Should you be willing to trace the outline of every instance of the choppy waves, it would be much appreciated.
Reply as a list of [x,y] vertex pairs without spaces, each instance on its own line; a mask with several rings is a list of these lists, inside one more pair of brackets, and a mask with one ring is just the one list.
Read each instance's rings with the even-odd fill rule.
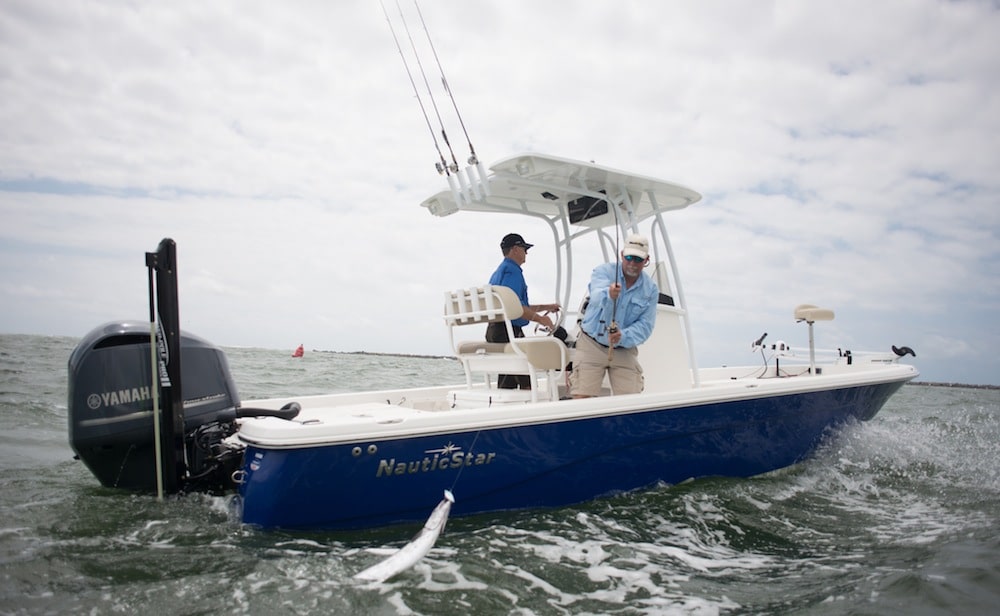
[[[66,440],[65,363],[73,341],[49,341],[46,353],[29,358],[13,351],[2,355],[0,398],[0,613],[114,613],[601,614],[984,613],[1000,602],[1000,525],[996,511],[1000,510],[1000,391],[906,386],[872,422],[848,426],[830,437],[813,458],[795,467],[747,480],[713,479],[649,489],[566,508],[452,519],[430,556],[392,581],[374,585],[358,585],[350,577],[405,542],[417,528],[393,528],[353,533],[264,533],[235,523],[227,498],[197,495],[163,500],[102,489],[73,456]],[[280,352],[240,348],[230,355],[238,385],[250,384],[244,397],[293,393],[308,385],[318,391],[362,388],[374,381],[416,386],[457,380],[454,364],[441,360],[324,354],[296,364]]]

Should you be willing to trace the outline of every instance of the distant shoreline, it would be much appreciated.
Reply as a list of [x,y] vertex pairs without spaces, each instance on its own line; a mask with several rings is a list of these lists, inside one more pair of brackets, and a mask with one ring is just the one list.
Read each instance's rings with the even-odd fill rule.
[[443,359],[456,360],[454,356],[420,354],[413,354],[386,352],[352,351],[334,351],[314,349],[311,352],[319,353],[357,355],[374,356],[411,358],[428,359]]
[[911,385],[937,387],[960,388],[995,390],[1000,389],[1000,385],[991,385],[967,384],[951,382],[938,382],[916,381],[908,383]]

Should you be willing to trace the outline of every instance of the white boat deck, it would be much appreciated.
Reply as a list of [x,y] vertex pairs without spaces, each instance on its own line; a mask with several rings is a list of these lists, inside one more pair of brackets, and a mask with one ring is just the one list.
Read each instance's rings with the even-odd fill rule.
[[654,394],[647,393],[573,400],[569,399],[545,402],[515,401],[506,402],[489,400],[480,407],[456,406],[455,395],[466,391],[462,385],[402,390],[324,395],[249,401],[247,407],[277,410],[289,402],[298,402],[303,410],[291,421],[270,417],[242,419],[238,437],[244,442],[266,448],[300,447],[410,437],[447,431],[471,431],[510,426],[603,416],[657,409],[680,408],[715,403],[911,379],[918,375],[914,367],[893,362],[825,366],[822,375],[744,377],[749,373],[761,374],[762,367],[747,366],[711,369],[699,387]]

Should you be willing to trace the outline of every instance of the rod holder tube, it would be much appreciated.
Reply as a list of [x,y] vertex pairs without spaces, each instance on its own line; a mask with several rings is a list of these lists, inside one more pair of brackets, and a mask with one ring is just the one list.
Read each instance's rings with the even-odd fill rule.
[[460,169],[455,172],[460,186],[461,193],[464,198],[466,203],[471,203],[471,191],[468,184],[464,174],[461,169]]
[[473,166],[468,166],[465,171],[474,199],[478,201],[482,199],[482,194],[480,188],[480,183],[476,177],[477,174]]
[[480,161],[477,160],[476,166],[478,173],[484,196],[488,197],[491,196],[487,173],[484,164]]
[[456,205],[461,205],[463,202],[463,198],[459,188],[458,184],[454,175],[448,175],[447,178],[452,195]]

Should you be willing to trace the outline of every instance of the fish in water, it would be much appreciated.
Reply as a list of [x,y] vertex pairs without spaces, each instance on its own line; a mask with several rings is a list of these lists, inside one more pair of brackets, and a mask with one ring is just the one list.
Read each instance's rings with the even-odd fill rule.
[[432,512],[421,530],[414,536],[412,540],[384,560],[354,575],[355,579],[371,582],[382,582],[413,566],[431,550],[446,524],[454,498],[450,490],[444,490],[444,497]]

